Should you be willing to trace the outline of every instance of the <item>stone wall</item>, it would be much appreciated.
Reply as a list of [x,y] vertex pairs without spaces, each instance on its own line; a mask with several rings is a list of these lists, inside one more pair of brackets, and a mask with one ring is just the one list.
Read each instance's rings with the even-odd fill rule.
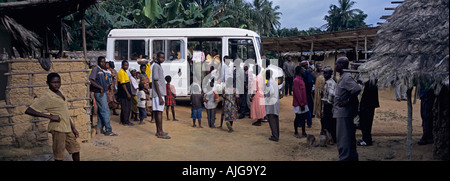
[[55,72],[60,74],[62,83],[61,89],[65,94],[65,96],[69,103],[71,118],[77,129],[80,135],[78,139],[79,142],[89,141],[91,133],[90,110],[90,105],[88,89],[88,69],[85,61],[78,59],[60,59],[52,60],[52,65],[50,71],[45,71],[41,66],[37,60],[14,59],[1,62],[8,64],[9,70],[5,75],[7,76],[6,99],[0,102],[0,149],[4,149],[8,147],[30,148],[50,144],[49,140],[51,136],[48,132],[49,119],[34,117],[24,114],[25,110],[48,89],[46,82],[47,73]]

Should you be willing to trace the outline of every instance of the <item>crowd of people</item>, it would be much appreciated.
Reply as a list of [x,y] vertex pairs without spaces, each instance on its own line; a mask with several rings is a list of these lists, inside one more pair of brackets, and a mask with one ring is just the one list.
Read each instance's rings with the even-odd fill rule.
[[[192,127],[203,128],[201,123],[203,106],[206,110],[209,128],[221,128],[225,119],[228,132],[234,132],[233,123],[237,120],[247,116],[256,121],[251,124],[260,127],[262,122],[269,122],[271,133],[269,140],[278,142],[280,138],[279,125],[279,99],[285,96],[292,96],[293,113],[295,114],[294,125],[294,137],[310,139],[310,135],[306,133],[306,128],[311,128],[313,116],[319,118],[321,126],[320,145],[337,145],[340,161],[358,161],[356,146],[369,146],[373,144],[371,132],[375,109],[379,107],[377,81],[369,79],[365,80],[358,74],[352,74],[345,70],[349,68],[350,63],[347,57],[341,57],[336,60],[334,69],[329,66],[322,67],[321,63],[313,64],[302,56],[298,66],[293,61],[291,56],[286,57],[283,67],[285,82],[285,88],[280,91],[272,70],[255,65],[251,72],[247,63],[241,69],[239,60],[232,60],[226,55],[222,64],[216,70],[212,65],[207,73],[211,75],[203,88],[198,84],[191,84],[191,117],[193,121]],[[119,136],[111,130],[111,115],[118,115],[115,109],[120,109],[120,124],[126,126],[133,126],[132,120],[144,125],[148,113],[151,114],[150,122],[156,123],[156,138],[171,139],[168,133],[163,131],[163,112],[166,107],[166,116],[169,121],[169,108],[171,108],[173,120],[178,121],[175,116],[176,99],[176,89],[171,83],[171,76],[164,76],[164,71],[161,65],[165,60],[164,52],[158,52],[154,61],[146,61],[140,65],[140,70],[130,70],[131,76],[127,74],[129,63],[125,59],[121,64],[121,68],[117,73],[113,62],[106,62],[105,57],[98,57],[97,65],[92,68],[89,74],[90,88],[93,103],[96,107],[97,121],[97,129],[106,136]],[[50,73],[46,79],[50,89],[26,110],[26,114],[50,119],[49,130],[53,136],[53,149],[55,156],[55,160],[63,160],[64,149],[68,150],[74,160],[79,160],[80,145],[75,141],[78,136],[78,132],[68,117],[67,100],[59,89],[61,85],[61,77],[56,73]],[[221,94],[223,110],[220,117],[220,126],[216,127],[216,111],[220,102]],[[430,142],[428,126],[420,144],[426,144]],[[356,141],[355,133],[357,128],[361,129],[362,139]],[[222,62],[215,52],[217,62]],[[45,110],[50,111],[50,115],[41,112]],[[428,93],[421,90],[421,97]],[[300,135],[297,128],[302,127]],[[338,81],[335,73],[339,73]],[[266,67],[271,63],[267,60]],[[237,88],[243,84],[243,89]]]
[[[294,125],[295,137],[300,138],[309,136],[306,132],[305,127],[310,128],[312,123],[311,118],[316,117],[320,119],[321,128],[319,140],[319,145],[323,146],[327,144],[332,145],[336,142],[339,154],[339,160],[346,161],[357,161],[358,157],[356,146],[369,146],[373,144],[371,132],[375,108],[379,107],[378,96],[378,89],[376,84],[376,80],[363,80],[359,74],[353,75],[349,72],[344,70],[349,68],[350,63],[347,57],[341,57],[336,60],[335,64],[334,71],[339,74],[339,81],[335,75],[332,67],[328,66],[322,67],[322,63],[314,63],[301,56],[299,60],[299,66],[295,66],[290,55],[283,64],[283,69],[285,73],[285,96],[292,95],[295,116]],[[362,135],[362,139],[356,141],[355,133],[357,128],[361,129]],[[298,133],[298,126],[302,127],[302,135]]]

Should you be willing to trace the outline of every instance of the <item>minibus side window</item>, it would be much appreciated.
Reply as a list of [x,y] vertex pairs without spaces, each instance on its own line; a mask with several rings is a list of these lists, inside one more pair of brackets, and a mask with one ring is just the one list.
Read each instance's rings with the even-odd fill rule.
[[156,58],[156,54],[159,52],[165,52],[165,49],[164,40],[154,40],[152,45],[153,51],[150,52],[152,52],[152,56],[151,56],[154,61]]
[[114,55],[114,59],[117,60],[127,60],[128,58],[128,40],[115,40]]
[[130,56],[130,60],[134,60],[141,59],[145,54],[145,41],[143,40],[131,40],[130,43],[131,48],[130,50],[131,52]]
[[152,58],[156,60],[156,54],[159,52],[164,52],[166,60],[165,58],[166,63],[177,60],[184,59],[185,56],[184,45],[183,41],[179,40],[153,40],[152,43]]
[[182,41],[178,40],[167,40],[168,46],[168,55],[166,59],[170,61],[182,59],[184,58],[184,49],[181,47],[183,46]]
[[145,54],[145,40],[115,40],[115,44],[114,53],[115,60],[136,60],[142,58]]
[[230,58],[235,59],[239,59],[237,58],[244,60],[244,61],[248,59],[256,59],[256,55],[255,48],[251,39],[229,39],[229,48]]

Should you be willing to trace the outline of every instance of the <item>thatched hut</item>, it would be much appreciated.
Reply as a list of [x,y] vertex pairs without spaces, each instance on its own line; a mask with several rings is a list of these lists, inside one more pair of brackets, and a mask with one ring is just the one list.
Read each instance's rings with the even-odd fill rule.
[[[439,159],[448,160],[449,153],[448,144],[449,146],[448,101],[449,75],[449,0],[436,0],[432,1],[424,0],[405,0],[402,4],[397,7],[391,17],[387,19],[387,23],[383,24],[377,34],[376,40],[372,55],[368,62],[362,65],[359,69],[364,72],[368,72],[370,76],[377,78],[379,87],[384,87],[395,86],[404,81],[409,89],[408,107],[411,107],[411,98],[413,87],[417,87],[422,82],[430,82],[437,98],[435,102],[434,137],[434,146],[433,150],[435,158]],[[412,116],[412,108],[407,112]]]

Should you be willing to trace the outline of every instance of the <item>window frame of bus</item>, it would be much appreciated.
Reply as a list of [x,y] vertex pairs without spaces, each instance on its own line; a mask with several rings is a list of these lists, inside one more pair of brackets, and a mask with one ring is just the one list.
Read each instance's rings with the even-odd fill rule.
[[[234,59],[236,58],[231,55],[233,55],[231,47],[234,45],[237,46],[237,50],[239,48],[239,45],[244,45],[247,50],[246,51],[246,57],[238,57],[241,59],[245,61],[245,60],[249,59],[249,46],[253,47],[254,55],[253,59],[257,60],[256,59],[257,57],[256,53],[256,49],[253,38],[233,37],[229,38],[228,39],[228,53],[231,57],[230,58]],[[239,43],[240,40],[241,41],[244,40],[246,41],[246,43]],[[238,42],[238,43],[232,43],[233,40],[238,41]],[[240,50],[235,51],[237,52],[235,53],[239,53]],[[249,44],[248,42],[249,40],[250,42]]]
[[[184,60],[179,62],[184,62],[186,59],[186,43],[184,39],[174,38],[176,39],[157,38],[154,39],[150,39],[148,43],[149,51],[148,49],[149,54],[149,58],[153,59],[153,61],[156,57],[156,54],[161,51],[164,52],[165,56],[165,62],[171,62],[175,61]],[[179,59],[175,59],[169,60],[170,56],[169,51],[166,51],[168,47],[171,51],[172,50],[168,44],[168,41],[172,42],[173,41],[177,41],[181,42],[179,44],[180,57]],[[162,46],[163,50],[160,50],[154,51],[154,42],[156,41],[162,41],[164,45]]]

